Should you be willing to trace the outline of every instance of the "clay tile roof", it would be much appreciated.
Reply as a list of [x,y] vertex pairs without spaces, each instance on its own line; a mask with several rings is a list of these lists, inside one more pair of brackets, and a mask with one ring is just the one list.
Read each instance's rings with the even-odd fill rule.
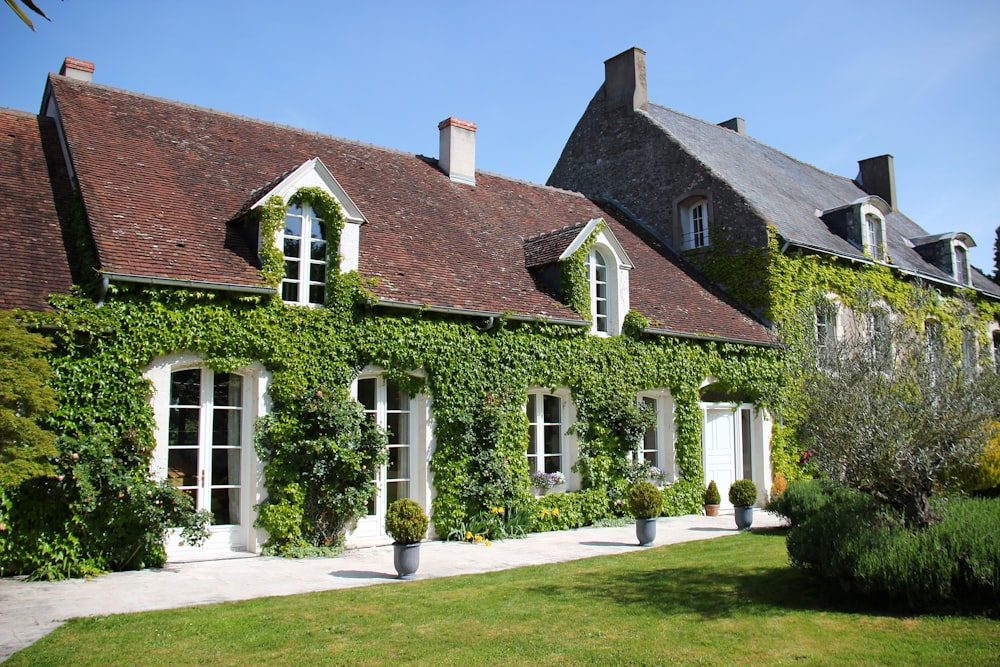
[[54,124],[49,120],[21,112],[0,108],[0,283],[0,309],[49,310],[46,299],[51,293],[65,293],[73,283],[67,246],[64,242],[63,226],[68,222],[68,205],[69,181],[64,169],[59,166],[58,143]]
[[367,219],[361,233],[359,272],[377,280],[372,292],[384,303],[492,313],[508,313],[585,324],[584,320],[541,285],[525,263],[552,255],[544,239],[555,243],[595,218],[604,217],[635,262],[629,277],[634,290],[633,305],[666,328],[684,335],[731,338],[766,344],[771,342],[769,330],[699,284],[666,255],[647,246],[640,237],[593,202],[578,194],[478,171],[475,186],[452,182],[433,159],[114,89],[52,75],[50,85],[60,111],[67,142],[104,271],[259,287],[256,237],[247,234],[246,225],[231,222],[265,187],[307,160],[319,157]]
[[533,268],[556,262],[563,253],[586,226],[585,222],[548,233],[539,235],[525,240],[524,247],[525,267]]

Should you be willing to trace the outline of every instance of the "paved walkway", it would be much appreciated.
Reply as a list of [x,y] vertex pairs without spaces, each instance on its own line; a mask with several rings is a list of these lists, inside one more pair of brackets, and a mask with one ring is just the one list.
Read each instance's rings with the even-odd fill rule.
[[[27,582],[20,579],[0,579],[0,662],[59,627],[67,618],[136,612],[396,582],[391,545],[351,549],[336,558],[288,559],[265,557],[237,557],[232,559],[179,563],[168,562],[162,569],[107,574],[93,579],[52,582]],[[508,569],[634,551],[638,548],[633,524],[624,527],[592,528],[532,534],[523,539],[496,541],[489,547],[479,544],[433,541],[422,543],[417,580]],[[732,511],[718,517],[690,516],[658,519],[655,546],[718,537],[736,532]],[[754,528],[780,525],[782,520],[761,510],[755,510]]]

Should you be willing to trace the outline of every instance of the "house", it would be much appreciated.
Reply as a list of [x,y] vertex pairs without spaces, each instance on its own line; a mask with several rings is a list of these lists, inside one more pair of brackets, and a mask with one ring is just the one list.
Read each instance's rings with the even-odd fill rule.
[[[705,280],[628,210],[572,192],[476,170],[476,124],[450,117],[439,125],[440,156],[434,159],[121,90],[93,82],[93,64],[67,57],[60,74],[49,75],[39,116],[3,110],[0,217],[5,240],[0,263],[6,284],[20,287],[0,295],[0,304],[59,333],[52,357],[61,408],[52,423],[75,439],[105,438],[114,452],[125,446],[154,475],[186,493],[214,518],[207,551],[261,550],[280,515],[301,519],[304,502],[295,479],[277,480],[254,436],[255,425],[280,423],[294,430],[313,399],[345,387],[363,406],[367,417],[388,431],[388,462],[368,472],[375,492],[362,516],[347,526],[349,543],[383,541],[385,508],[394,498],[412,497],[430,512],[438,535],[446,536],[507,504],[565,503],[560,528],[619,512],[627,471],[661,468],[671,485],[674,511],[697,511],[708,468],[719,482],[751,476],[765,492],[770,482],[768,401],[776,395],[779,353],[769,327]],[[565,497],[531,493],[531,472],[563,472]],[[641,404],[656,420],[637,435],[625,428]],[[177,542],[169,547],[175,556],[191,549]]]
[[[932,337],[942,337],[959,346],[967,364],[1000,360],[1000,286],[969,264],[968,251],[976,242],[960,229],[933,235],[902,213],[896,193],[893,157],[887,154],[860,160],[857,178],[845,178],[816,169],[752,138],[742,117],[711,124],[649,101],[644,51],[633,47],[605,62],[605,78],[572,133],[547,183],[580,192],[598,201],[614,202],[656,233],[656,237],[725,288],[728,293],[774,326],[793,353],[815,353],[829,338],[877,327],[880,312],[906,318]],[[799,454],[790,446],[783,460],[773,460],[777,470],[789,471]]]

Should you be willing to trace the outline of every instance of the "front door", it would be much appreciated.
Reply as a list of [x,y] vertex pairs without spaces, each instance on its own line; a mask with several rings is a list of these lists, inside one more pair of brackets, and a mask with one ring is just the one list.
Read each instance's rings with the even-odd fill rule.
[[244,483],[244,442],[246,438],[244,407],[244,378],[238,374],[216,372],[208,368],[189,368],[173,371],[170,376],[169,425],[167,443],[167,478],[171,484],[191,497],[197,509],[211,511],[211,536],[206,548],[239,550],[246,547]]
[[366,414],[371,421],[386,429],[388,436],[388,462],[372,473],[377,489],[375,496],[368,504],[367,514],[358,521],[353,538],[376,538],[384,536],[385,513],[388,506],[397,499],[413,497],[416,490],[413,477],[415,470],[413,459],[413,415],[411,407],[412,402],[408,393],[396,383],[381,376],[358,378],[357,383],[357,397],[364,407]]
[[704,404],[703,408],[704,416],[703,441],[705,484],[714,479],[719,489],[722,507],[731,507],[728,497],[729,488],[737,478],[737,471],[742,469],[741,452],[737,442],[739,435],[737,428],[740,412],[728,404]]

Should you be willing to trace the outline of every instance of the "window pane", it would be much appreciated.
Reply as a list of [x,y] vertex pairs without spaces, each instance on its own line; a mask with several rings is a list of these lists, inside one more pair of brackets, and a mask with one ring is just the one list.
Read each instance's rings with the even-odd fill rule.
[[545,454],[559,454],[561,451],[561,425],[544,426],[544,438]]
[[387,479],[408,479],[410,475],[409,466],[409,447],[404,446],[400,447],[389,447],[389,459],[387,465]]
[[325,262],[326,258],[326,243],[321,241],[314,241],[310,243],[311,259]]
[[198,449],[178,449],[170,448],[168,452],[168,482],[175,487],[189,487],[197,485],[198,472],[197,468],[198,458]]
[[201,373],[200,369],[192,369],[188,370],[176,371],[171,374],[170,405],[181,405],[196,406],[200,405],[200,385]]
[[358,379],[357,386],[358,399],[367,411],[376,411],[376,380],[373,378]]
[[311,263],[309,268],[310,272],[310,281],[317,283],[326,283],[326,267],[325,263]]
[[406,413],[387,413],[386,418],[387,423],[386,427],[389,432],[389,444],[408,444],[409,438],[409,433],[408,429],[409,423],[409,415]]
[[409,481],[398,481],[396,482],[388,482],[386,485],[387,504],[390,504],[396,500],[409,497]]
[[286,302],[298,302],[298,283],[286,281],[282,283],[282,300]]
[[325,285],[311,285],[309,289],[309,303],[314,304],[321,305],[325,304]]
[[286,260],[285,265],[285,278],[291,280],[297,280],[299,271],[299,262],[294,260]]
[[545,456],[545,472],[547,473],[560,472],[561,462],[560,457],[556,456]]
[[213,415],[212,442],[213,446],[239,446],[241,443],[241,415],[242,411],[238,409],[223,409],[214,409]]
[[543,410],[545,423],[561,423],[560,414],[560,400],[558,396],[551,395],[544,396]]
[[300,237],[302,230],[302,218],[291,215],[286,215],[286,224],[284,232],[285,236],[289,236]]
[[526,405],[526,410],[528,418],[529,423],[536,423],[536,396],[530,395],[529,394]]
[[301,244],[299,240],[285,237],[284,242],[284,256],[287,257],[298,258],[300,255]]
[[200,416],[200,408],[171,408],[169,414],[168,437],[168,447],[185,446],[197,446]]
[[228,489],[212,489],[211,494],[211,499],[212,525],[237,524],[239,513],[239,488],[230,488]]
[[239,486],[240,474],[240,450],[236,448],[214,448],[212,452],[212,476],[211,481],[213,486],[235,485]]
[[387,381],[386,386],[386,398],[388,410],[409,410],[409,397],[406,391],[401,388],[397,383],[391,381]]
[[242,377],[238,375],[226,373],[216,373],[215,378],[213,395],[214,405],[217,407],[227,406],[240,407],[242,404]]
[[325,238],[323,230],[323,225],[321,220],[317,218],[313,218],[312,223],[310,226],[310,239],[321,241]]

